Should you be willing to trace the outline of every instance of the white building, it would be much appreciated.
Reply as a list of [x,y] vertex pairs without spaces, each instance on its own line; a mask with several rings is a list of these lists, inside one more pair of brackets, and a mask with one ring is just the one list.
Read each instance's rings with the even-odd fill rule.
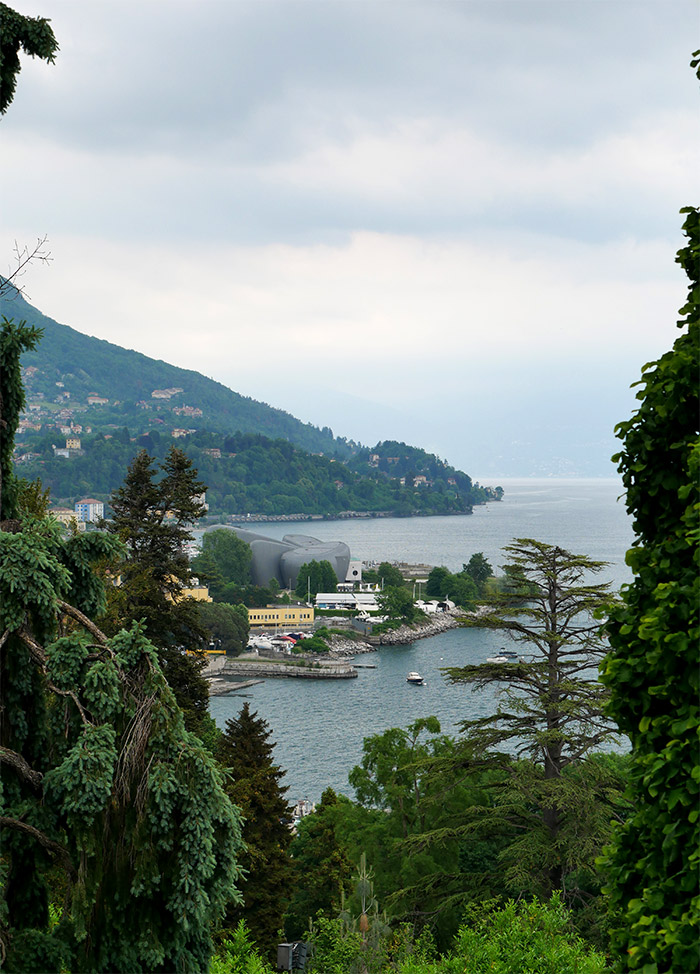
[[345,610],[357,610],[369,612],[375,612],[379,611],[375,593],[369,592],[337,592],[333,593],[317,593],[315,600],[316,609]]
[[74,509],[78,520],[88,522],[96,522],[104,517],[104,503],[94,499],[88,498],[76,502]]

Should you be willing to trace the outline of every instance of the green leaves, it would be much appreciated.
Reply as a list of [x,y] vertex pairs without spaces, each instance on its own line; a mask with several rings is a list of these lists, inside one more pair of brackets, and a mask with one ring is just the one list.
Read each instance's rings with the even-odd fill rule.
[[641,406],[631,419],[619,425],[617,433],[625,447],[616,457],[627,493],[627,506],[634,519],[637,542],[626,558],[636,578],[623,592],[623,603],[612,608],[607,627],[612,648],[600,674],[612,691],[609,711],[633,743],[633,772],[630,796],[634,811],[607,853],[608,892],[613,920],[612,948],[631,970],[695,970],[699,961],[697,944],[700,910],[697,892],[699,783],[698,734],[700,727],[700,622],[697,611],[700,604],[700,460],[697,375],[700,369],[700,211],[687,207],[684,228],[689,242],[676,257],[690,277],[688,300],[680,312],[686,318],[678,324],[686,330],[665,355],[645,368],[638,398]]

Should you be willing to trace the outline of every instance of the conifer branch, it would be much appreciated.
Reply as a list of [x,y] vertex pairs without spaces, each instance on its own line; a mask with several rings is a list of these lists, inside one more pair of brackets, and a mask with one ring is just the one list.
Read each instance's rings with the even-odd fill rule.
[[36,840],[41,846],[60,860],[63,866],[73,880],[77,879],[77,873],[67,849],[55,841],[51,839],[38,829],[18,819],[1,816],[0,821],[0,828],[8,828],[26,833]]
[[43,774],[33,769],[28,763],[20,754],[5,747],[0,746],[0,762],[12,767],[19,773],[21,777],[36,789],[40,789],[43,778]]
[[108,647],[107,638],[101,630],[83,613],[75,607],[64,601],[58,601],[59,608],[62,613],[69,616],[86,628],[101,646]]

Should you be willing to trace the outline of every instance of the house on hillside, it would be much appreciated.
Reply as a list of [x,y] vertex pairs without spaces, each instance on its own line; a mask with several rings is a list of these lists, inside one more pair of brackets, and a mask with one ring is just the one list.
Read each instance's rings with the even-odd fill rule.
[[71,527],[79,532],[84,532],[86,528],[86,522],[79,520],[75,512],[69,508],[56,508],[49,510],[49,514],[66,527]]

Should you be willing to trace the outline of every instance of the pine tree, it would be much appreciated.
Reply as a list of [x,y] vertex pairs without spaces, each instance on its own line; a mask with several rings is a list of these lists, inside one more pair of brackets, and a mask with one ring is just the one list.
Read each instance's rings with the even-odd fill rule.
[[208,733],[208,687],[201,674],[203,662],[201,651],[206,632],[201,622],[196,601],[182,597],[182,590],[191,584],[193,576],[185,546],[192,539],[191,528],[206,510],[200,499],[205,488],[188,457],[180,450],[172,446],[158,471],[147,451],[140,451],[129,467],[123,485],[114,492],[110,501],[114,514],[107,526],[126,546],[127,558],[119,567],[120,584],[110,590],[109,606],[103,624],[107,632],[114,632],[133,621],[142,621],[146,635],[157,646],[165,674],[185,715],[188,728],[203,734]]
[[[563,884],[566,873],[584,865],[591,869],[597,846],[593,836],[587,837],[583,863],[567,839],[567,832],[577,841],[576,804],[577,777],[572,772],[587,756],[613,737],[616,729],[603,710],[609,693],[597,680],[597,668],[608,649],[597,615],[610,605],[609,583],[597,583],[590,577],[601,572],[606,565],[549,544],[528,539],[518,539],[504,549],[511,558],[505,567],[508,584],[500,594],[487,601],[490,611],[465,623],[503,633],[529,655],[518,660],[448,668],[446,672],[449,682],[471,684],[475,690],[494,684],[504,687],[495,713],[463,722],[466,743],[472,750],[475,761],[507,768],[505,796],[499,800],[499,816],[513,825],[518,820],[522,838],[511,846],[511,876],[537,883],[533,891],[548,895]],[[602,793],[615,784],[604,769],[596,787]],[[513,763],[511,755],[529,758],[528,762]]]
[[227,794],[240,809],[244,820],[243,838],[247,848],[240,861],[246,874],[243,890],[243,903],[228,910],[225,927],[232,929],[243,919],[259,949],[265,954],[274,950],[288,900],[291,875],[289,848],[293,837],[290,829],[291,811],[285,797],[287,788],[280,783],[285,773],[273,761],[273,745],[267,723],[251,711],[246,701],[238,717],[228,721],[217,751],[218,760],[230,775],[226,787]]
[[17,76],[21,69],[20,50],[33,57],[38,57],[48,63],[54,63],[58,45],[48,20],[44,18],[23,16],[3,3],[0,4],[0,115],[6,112],[15,95]]

